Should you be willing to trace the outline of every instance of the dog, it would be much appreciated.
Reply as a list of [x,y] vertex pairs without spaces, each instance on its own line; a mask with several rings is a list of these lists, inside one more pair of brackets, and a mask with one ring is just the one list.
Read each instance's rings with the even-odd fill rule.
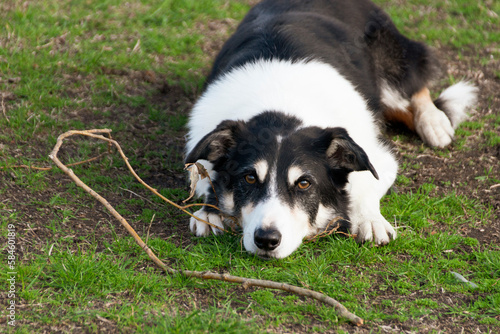
[[417,133],[428,146],[443,148],[452,142],[455,128],[467,117],[467,110],[475,103],[477,90],[471,83],[460,82],[444,90],[437,100],[432,100],[429,88],[438,75],[440,67],[437,57],[427,46],[402,35],[385,12],[368,0],[264,0],[252,8],[222,48],[215,60],[201,96],[195,104],[189,117],[185,163],[200,162],[208,171],[213,185],[205,179],[198,183],[196,194],[203,197],[206,203],[218,207],[222,212],[207,206],[193,214],[211,225],[191,217],[190,230],[197,236],[221,233],[225,216],[237,217],[243,231],[243,244],[247,251],[265,259],[287,257],[300,246],[304,238],[314,235],[338,220],[338,228],[347,230],[360,242],[372,242],[377,245],[385,245],[397,236],[396,230],[380,213],[380,200],[388,191],[397,177],[398,163],[392,148],[381,136],[384,121],[400,122]]

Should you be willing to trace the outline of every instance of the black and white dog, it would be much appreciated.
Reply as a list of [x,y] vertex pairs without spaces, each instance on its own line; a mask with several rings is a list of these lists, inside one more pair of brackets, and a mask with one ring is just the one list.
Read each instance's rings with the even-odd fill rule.
[[[408,39],[398,32],[388,15],[368,0],[264,0],[251,10],[219,53],[207,81],[204,93],[193,108],[189,123],[186,164],[200,161],[210,173],[214,188],[205,180],[198,183],[197,194],[205,197],[206,203],[219,206],[226,215],[237,217],[243,229],[243,242],[246,250],[264,258],[284,258],[299,247],[303,239],[323,229],[336,217],[342,217],[345,227],[361,242],[370,241],[382,245],[397,237],[396,231],[380,212],[380,200],[392,185],[396,177],[398,166],[393,153],[380,137],[380,125],[385,120],[400,121],[416,132],[430,146],[444,147],[452,142],[455,127],[467,117],[466,111],[476,100],[476,88],[462,81],[445,90],[436,101],[432,101],[428,88],[439,71],[437,59],[425,45]],[[216,226],[223,226],[223,219],[218,211],[208,206],[194,214]],[[221,231],[193,218],[189,227],[198,237]]]

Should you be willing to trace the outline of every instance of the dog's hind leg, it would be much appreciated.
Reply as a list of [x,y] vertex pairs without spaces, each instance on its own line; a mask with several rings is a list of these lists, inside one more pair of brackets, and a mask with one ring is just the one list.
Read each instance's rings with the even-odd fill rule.
[[452,142],[454,134],[454,129],[449,119],[444,112],[438,109],[433,102],[428,88],[426,86],[411,97],[410,110],[413,114],[414,127],[416,132],[425,143],[431,146],[440,147],[444,147],[448,145]]
[[452,142],[455,130],[461,122],[467,119],[467,110],[475,103],[477,96],[477,88],[466,82],[460,82],[444,90],[437,100],[433,101],[429,90],[426,86],[411,96],[409,104],[406,108],[389,108],[383,113],[386,120],[404,123],[409,129],[416,132],[424,142],[430,146],[439,147],[444,147],[448,145]]

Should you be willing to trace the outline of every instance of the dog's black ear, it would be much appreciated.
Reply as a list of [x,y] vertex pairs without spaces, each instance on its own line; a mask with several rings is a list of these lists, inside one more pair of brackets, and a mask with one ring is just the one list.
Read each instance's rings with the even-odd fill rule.
[[328,161],[332,167],[346,170],[347,172],[358,171],[363,171],[367,170],[371,172],[376,179],[380,178],[369,160],[368,156],[362,148],[354,142],[345,129],[341,128],[331,128],[327,130],[331,137],[331,141],[326,151]]
[[218,125],[216,129],[204,136],[190,152],[188,153],[184,163],[194,163],[199,160],[203,159],[214,162],[223,157],[228,153],[229,149],[236,145],[235,137],[242,125],[242,122],[234,121],[224,121]]

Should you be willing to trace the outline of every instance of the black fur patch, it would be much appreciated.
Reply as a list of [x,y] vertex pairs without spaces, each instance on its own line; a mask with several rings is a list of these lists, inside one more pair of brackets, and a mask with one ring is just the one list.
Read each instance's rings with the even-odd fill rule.
[[234,68],[259,59],[276,59],[293,61],[318,60],[331,65],[356,87],[368,102],[370,109],[377,113],[381,112],[380,91],[380,83],[385,80],[391,87],[396,87],[404,97],[409,97],[424,87],[439,74],[440,65],[433,53],[424,44],[413,41],[400,34],[387,14],[369,0],[264,0],[253,8],[241,23],[236,32],[225,44],[217,57],[206,83],[208,85],[220,76]]

